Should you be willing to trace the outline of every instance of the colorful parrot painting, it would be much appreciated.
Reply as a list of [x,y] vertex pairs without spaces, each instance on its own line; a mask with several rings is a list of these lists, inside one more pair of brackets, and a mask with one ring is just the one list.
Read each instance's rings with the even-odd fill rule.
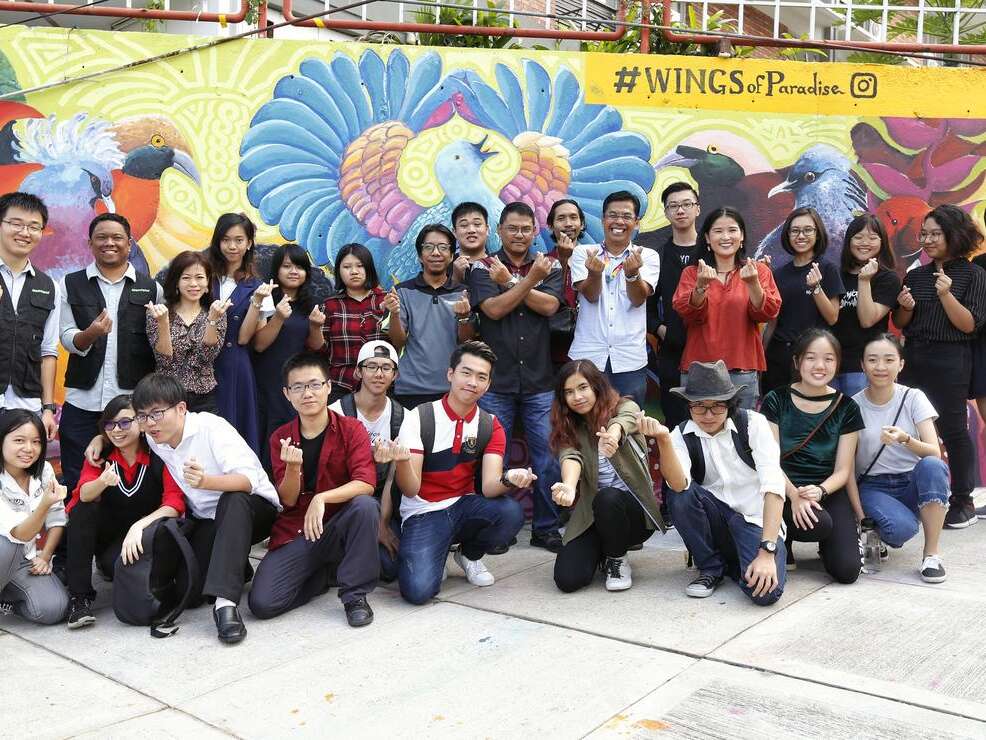
[[[418,270],[413,241],[422,225],[432,222],[449,224],[451,211],[459,201],[481,202],[495,224],[505,203],[520,199],[533,207],[542,231],[551,203],[564,196],[577,198],[587,212],[587,231],[592,238],[601,239],[601,200],[612,190],[629,189],[645,202],[654,179],[647,138],[622,129],[622,117],[613,107],[584,104],[581,86],[574,74],[564,68],[553,78],[536,62],[524,61],[525,92],[519,76],[503,63],[495,67],[496,89],[471,72],[459,71],[443,77],[440,55],[429,51],[411,62],[402,50],[395,50],[385,59],[375,50],[366,50],[357,62],[340,51],[327,63],[316,58],[302,61],[298,73],[284,77],[275,85],[272,99],[259,108],[241,145],[240,177],[247,182],[247,195],[266,223],[278,225],[284,238],[301,243],[319,264],[329,263],[340,246],[356,240],[370,248],[385,283],[413,276]],[[494,192],[482,177],[483,164],[496,153],[487,149],[487,136],[476,142],[457,138],[443,146],[428,165],[444,196],[437,205],[423,206],[401,188],[399,173],[409,144],[423,131],[443,125],[457,114],[470,123],[507,138],[519,153],[520,168],[505,186]]]

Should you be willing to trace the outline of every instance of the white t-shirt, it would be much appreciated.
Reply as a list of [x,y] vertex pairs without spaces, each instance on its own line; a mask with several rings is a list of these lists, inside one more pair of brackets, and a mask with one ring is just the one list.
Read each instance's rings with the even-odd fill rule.
[[[866,426],[859,433],[856,457],[856,474],[861,475],[872,462],[882,444],[880,440],[882,427],[891,425],[908,387],[895,383],[893,396],[887,404],[877,405],[867,399],[865,389],[853,396],[860,409]],[[920,437],[916,426],[925,419],[938,419],[938,414],[924,393],[916,388],[911,388],[895,426],[914,437]],[[886,446],[867,475],[911,473],[920,458],[903,445],[893,444]]]
[[[365,428],[370,438],[371,446],[375,444],[379,438],[383,441],[391,441],[390,430],[392,411],[391,403],[389,401],[385,406],[384,410],[376,420],[371,422],[364,416],[358,408],[356,410],[356,418]],[[344,411],[341,404],[341,399],[330,405],[330,409],[341,415],[345,415]]]

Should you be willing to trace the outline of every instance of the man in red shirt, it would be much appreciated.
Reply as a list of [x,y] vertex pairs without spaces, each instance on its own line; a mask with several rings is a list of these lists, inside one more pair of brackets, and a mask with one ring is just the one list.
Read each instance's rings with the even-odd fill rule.
[[290,358],[283,368],[284,392],[299,416],[276,430],[269,439],[274,481],[283,508],[272,528],[268,553],[259,565],[249,597],[249,607],[257,618],[272,618],[304,604],[329,588],[329,566],[337,565],[336,581],[349,624],[354,627],[370,624],[374,616],[365,596],[375,588],[379,574],[377,543],[380,507],[373,496],[377,476],[368,434],[360,422],[331,411],[327,406],[331,390],[328,362],[324,355],[304,353]]

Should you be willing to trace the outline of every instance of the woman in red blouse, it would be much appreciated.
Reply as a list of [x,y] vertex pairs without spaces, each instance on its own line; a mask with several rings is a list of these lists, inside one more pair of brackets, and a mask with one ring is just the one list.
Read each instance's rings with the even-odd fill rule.
[[[744,243],[746,226],[739,212],[729,207],[722,207],[710,213],[703,223],[697,253],[698,263],[684,269],[672,304],[687,326],[687,338],[680,366],[683,371],[693,362],[712,362],[721,359],[725,361],[734,384],[745,387],[737,397],[741,408],[755,409],[758,398],[758,373],[767,369],[759,325],[776,317],[780,311],[781,299],[769,266],[747,257]],[[682,372],[682,384],[688,373]]]
[[388,313],[382,304],[386,295],[380,287],[372,256],[367,248],[361,244],[351,243],[342,247],[337,254],[334,268],[336,295],[329,297],[324,304],[325,322],[323,328],[323,351],[327,353],[330,364],[332,389],[329,401],[331,403],[356,389],[355,370],[359,351],[365,342],[380,339],[387,339],[386,328],[382,324]]

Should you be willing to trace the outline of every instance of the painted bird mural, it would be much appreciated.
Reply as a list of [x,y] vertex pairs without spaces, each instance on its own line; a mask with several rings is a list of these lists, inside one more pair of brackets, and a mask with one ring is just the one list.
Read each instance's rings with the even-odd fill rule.
[[750,245],[756,245],[785,219],[794,206],[794,195],[788,191],[776,193],[774,197],[768,198],[768,193],[785,181],[786,170],[777,170],[752,142],[729,131],[713,129],[688,136],[655,163],[654,168],[657,173],[667,167],[679,167],[687,169],[698,188],[702,211],[707,214],[722,206],[736,207],[743,215],[747,229],[746,242]]
[[[787,178],[768,192],[767,197],[771,198],[780,193],[790,193],[794,195],[796,207],[812,207],[818,212],[825,225],[830,247],[825,254],[825,259],[838,263],[841,252],[841,244],[848,224],[855,216],[867,211],[867,191],[859,178],[852,170],[852,162],[842,153],[830,145],[817,144],[804,151],[788,171]],[[762,240],[756,251],[756,257],[761,258],[769,256],[776,267],[792,259],[781,247],[780,235],[783,223]]]
[[[248,183],[246,192],[266,223],[278,225],[284,237],[303,244],[321,265],[331,261],[337,249],[348,241],[361,241],[373,252],[380,274],[399,281],[419,271],[413,244],[420,227],[429,222],[449,223],[453,206],[468,199],[485,205],[494,224],[506,201],[522,200],[534,207],[541,227],[552,202],[566,195],[579,199],[587,211],[589,234],[601,238],[600,210],[605,191],[630,188],[645,202],[654,177],[649,165],[650,146],[642,136],[621,130],[622,118],[612,107],[583,104],[581,87],[572,72],[561,70],[553,80],[540,64],[525,62],[526,94],[518,76],[504,65],[496,65],[497,90],[469,71],[442,76],[440,56],[430,51],[412,62],[398,49],[384,60],[376,50],[366,50],[357,62],[340,52],[328,63],[313,58],[303,61],[297,74],[282,78],[275,86],[273,99],[259,108],[241,145],[240,177]],[[422,204],[402,188],[401,175],[406,149],[421,132],[445,124],[456,114],[489,132],[478,141],[454,140],[444,145],[426,165],[443,193],[438,204]],[[521,163],[518,172],[500,190],[492,190],[482,176],[483,164],[497,153],[490,149],[489,133],[505,136],[516,149]],[[624,179],[614,178],[613,172],[625,172]]]

